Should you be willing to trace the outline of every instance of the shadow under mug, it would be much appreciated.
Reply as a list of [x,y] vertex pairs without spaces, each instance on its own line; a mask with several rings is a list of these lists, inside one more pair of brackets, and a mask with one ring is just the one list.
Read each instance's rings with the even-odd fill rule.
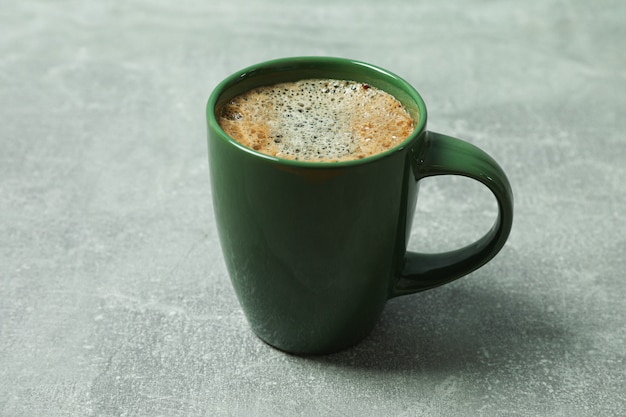
[[[235,292],[247,319],[255,334],[271,346],[295,354],[326,354],[350,347],[365,338],[374,327],[388,299],[436,287],[468,274],[492,259],[503,246],[510,232],[513,218],[513,197],[508,179],[498,164],[483,151],[464,141],[426,130],[427,114],[425,104],[416,90],[400,77],[376,66],[343,58],[317,57],[296,57],[264,62],[239,71],[222,81],[211,94],[207,107],[209,161],[214,210],[223,254]],[[235,96],[256,87],[308,78],[352,80],[367,83],[393,95],[404,105],[417,123],[414,132],[403,142],[390,150],[363,159],[343,162],[307,162],[281,159],[254,151],[233,140],[220,127],[217,120],[220,108]],[[498,216],[492,228],[476,242],[454,251],[437,254],[407,253],[407,245],[415,212],[419,183],[422,178],[444,174],[461,175],[480,181],[492,191],[498,203]]]

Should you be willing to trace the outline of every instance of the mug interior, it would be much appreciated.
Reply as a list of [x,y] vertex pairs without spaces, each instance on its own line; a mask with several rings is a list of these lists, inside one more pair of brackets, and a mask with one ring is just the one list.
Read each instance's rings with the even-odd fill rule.
[[384,152],[361,159],[336,162],[332,165],[360,162],[383,156],[405,146],[417,137],[419,133],[425,129],[426,121],[426,107],[420,95],[413,87],[400,77],[379,67],[358,61],[342,58],[320,57],[297,57],[269,61],[246,68],[228,77],[217,86],[211,95],[207,107],[207,115],[209,126],[224,139],[250,152],[260,156],[288,163],[303,164],[322,164],[329,166],[327,162],[298,161],[282,159],[257,152],[238,143],[224,132],[217,121],[220,109],[233,98],[247,91],[258,87],[306,79],[334,79],[360,82],[369,84],[392,95],[401,102],[415,122],[415,130],[403,142]]

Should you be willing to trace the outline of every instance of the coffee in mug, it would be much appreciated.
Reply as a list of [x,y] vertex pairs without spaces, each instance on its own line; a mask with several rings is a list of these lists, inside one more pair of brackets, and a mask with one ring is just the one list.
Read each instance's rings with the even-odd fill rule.
[[329,79],[307,79],[254,88],[236,97],[223,106],[219,114],[219,124],[226,133],[242,144],[259,152],[280,158],[316,162],[333,162],[360,159],[386,151],[403,142],[413,131],[416,124],[402,104],[391,94],[363,82]]

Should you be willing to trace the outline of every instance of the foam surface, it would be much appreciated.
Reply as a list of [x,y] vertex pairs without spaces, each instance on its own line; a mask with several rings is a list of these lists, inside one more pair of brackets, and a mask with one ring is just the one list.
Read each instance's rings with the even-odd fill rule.
[[226,133],[242,144],[257,151],[282,158],[309,161],[340,161],[364,158],[387,150],[402,142],[414,129],[414,121],[400,102],[388,93],[363,83],[328,79],[309,79],[253,89],[233,99],[221,109],[219,123]]

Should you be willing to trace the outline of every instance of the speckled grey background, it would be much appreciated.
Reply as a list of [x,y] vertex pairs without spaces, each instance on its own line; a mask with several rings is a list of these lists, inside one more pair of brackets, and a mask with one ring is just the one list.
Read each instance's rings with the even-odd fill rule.
[[[143,0],[121,1],[3,1],[0,14],[0,409],[1,417],[70,416],[469,416],[624,416],[626,333],[626,117],[626,3],[622,1],[338,1],[189,1]],[[430,129],[465,138],[493,155],[509,174],[516,196],[516,219],[510,240],[494,261],[464,279],[432,291],[391,300],[371,338],[352,349],[332,356],[308,359],[289,356],[268,347],[251,334],[231,288],[219,248],[211,204],[206,151],[204,105],[215,84],[237,69],[263,60],[292,55],[329,55],[356,58],[393,70],[415,85],[428,103]],[[492,197],[482,186],[461,178],[437,178],[423,182],[411,248],[438,252],[472,241],[488,229],[496,213]]]

